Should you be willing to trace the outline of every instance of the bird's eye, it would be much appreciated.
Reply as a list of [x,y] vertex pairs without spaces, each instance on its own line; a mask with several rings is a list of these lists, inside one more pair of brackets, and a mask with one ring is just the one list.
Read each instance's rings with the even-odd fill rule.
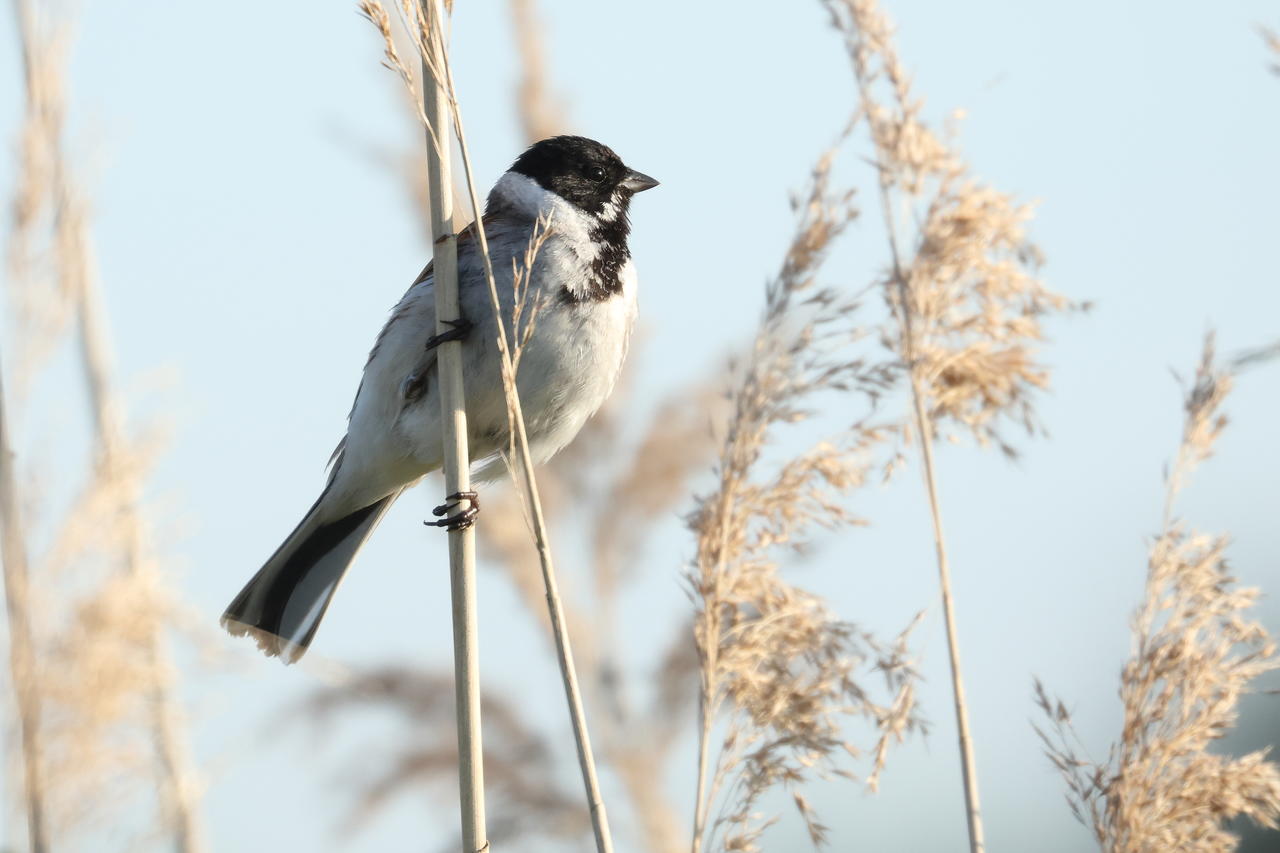
[[599,166],[591,166],[586,171],[586,176],[591,180],[595,182],[602,182],[605,178],[605,170]]

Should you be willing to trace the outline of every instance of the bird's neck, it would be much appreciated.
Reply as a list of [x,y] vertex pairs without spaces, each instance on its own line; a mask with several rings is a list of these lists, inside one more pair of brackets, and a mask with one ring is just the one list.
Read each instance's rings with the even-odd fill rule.
[[500,178],[487,198],[486,215],[509,220],[534,222],[540,216],[548,218],[556,239],[570,249],[585,267],[585,274],[564,287],[561,298],[574,303],[605,301],[623,292],[622,271],[630,257],[628,242],[630,227],[628,216],[629,198],[621,190],[596,214],[588,214],[526,176],[509,171]]

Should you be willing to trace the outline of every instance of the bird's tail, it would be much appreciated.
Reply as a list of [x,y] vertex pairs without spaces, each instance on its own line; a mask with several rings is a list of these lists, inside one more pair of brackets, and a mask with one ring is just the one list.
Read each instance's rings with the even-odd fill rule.
[[341,579],[360,548],[400,493],[396,492],[372,504],[331,522],[320,522],[319,515],[320,500],[315,504],[293,532],[229,605],[221,618],[221,625],[233,635],[252,635],[266,655],[282,657],[287,663],[296,662],[306,651]]

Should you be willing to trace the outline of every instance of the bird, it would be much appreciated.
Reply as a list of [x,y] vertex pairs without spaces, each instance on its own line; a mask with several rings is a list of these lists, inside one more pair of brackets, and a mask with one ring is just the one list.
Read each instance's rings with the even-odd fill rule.
[[[442,334],[436,334],[434,275],[430,262],[393,309],[369,353],[349,417],[347,432],[334,452],[323,491],[303,519],[227,607],[220,622],[232,635],[250,635],[264,653],[293,664],[305,654],[345,572],[397,497],[443,464],[442,416],[436,368],[437,348],[444,340],[461,340],[470,460],[477,483],[502,476],[509,432],[497,344],[497,328],[474,222],[457,235],[459,302],[462,319]],[[637,313],[637,280],[628,242],[632,196],[658,185],[656,180],[627,166],[608,146],[586,137],[563,135],[540,140],[525,150],[491,188],[480,223],[486,236],[505,326],[510,329],[515,304],[516,269],[540,231],[546,231],[526,278],[526,303],[539,306],[522,349],[516,384],[525,416],[529,447],[535,463],[544,462],[569,443],[608,397],[622,368]],[[471,524],[479,503],[470,499],[468,510],[433,524],[455,528]],[[437,516],[456,508],[460,495],[450,495],[456,504],[437,508]]]

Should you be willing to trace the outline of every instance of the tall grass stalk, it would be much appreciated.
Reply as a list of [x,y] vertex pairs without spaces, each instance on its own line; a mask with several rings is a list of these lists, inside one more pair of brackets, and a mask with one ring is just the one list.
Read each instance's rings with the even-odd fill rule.
[[971,853],[981,853],[985,848],[976,766],[961,667],[949,559],[942,524],[933,454],[933,428],[926,415],[918,377],[912,370],[911,385],[913,416],[923,462],[923,474],[927,492],[934,540],[947,642],[953,698],[956,720]]
[[[448,532],[453,618],[458,765],[462,835],[464,853],[482,853],[489,848],[486,828],[475,580],[475,535],[472,526]],[[449,103],[443,80],[437,72],[444,55],[443,12],[439,0],[426,0],[419,8],[435,37],[427,41],[422,59],[422,105],[427,124],[427,164],[433,251],[437,334],[447,333],[461,317],[458,288],[457,236],[453,229],[453,189]],[[470,491],[470,464],[460,341],[449,341],[440,346],[437,372],[440,378],[444,449],[444,478],[446,495]]]
[[[612,853],[613,846],[606,809],[601,792],[563,607],[560,596],[523,415],[515,381],[515,372],[483,227],[477,227],[476,231],[482,255],[492,308],[497,319],[499,349],[502,360],[502,373],[511,430],[515,438],[515,449],[524,488],[524,496],[542,572],[551,624],[590,814],[597,853]],[[479,202],[468,149],[447,61],[445,67],[454,111],[455,124],[463,159],[467,188],[476,222],[480,222],[482,210]]]
[[[878,162],[880,177],[878,188],[890,252],[892,286],[898,290],[896,317],[901,326],[904,360],[908,369],[912,419],[922,459],[922,472],[928,500],[948,650],[949,667],[966,810],[966,819],[971,853],[982,853],[985,847],[977,774],[962,674],[949,558],[942,521],[934,456],[934,426],[927,412],[920,365],[915,352],[915,336],[910,285],[904,271],[897,230],[897,215],[893,204],[891,163]],[[865,76],[859,76],[859,86],[864,109],[869,106]]]
[[47,853],[47,831],[40,762],[40,700],[37,682],[33,634],[30,621],[29,572],[25,535],[15,483],[15,457],[10,445],[2,375],[0,375],[0,550],[3,561],[4,589],[9,632],[9,656],[11,680],[14,691],[23,767],[23,788],[30,853]]
[[1033,394],[1048,384],[1049,372],[1037,357],[1044,318],[1077,307],[1043,285],[1038,276],[1040,252],[1025,236],[1023,223],[1031,216],[1028,208],[976,178],[950,141],[934,133],[921,118],[922,104],[895,49],[893,28],[875,0],[823,0],[834,26],[843,36],[856,84],[861,118],[870,141],[890,260],[880,283],[891,317],[881,329],[881,338],[909,379],[909,421],[921,457],[945,621],[970,851],[977,853],[985,848],[976,766],[963,680],[949,554],[942,526],[935,444],[955,432],[968,432],[980,446],[995,445],[1011,457],[1017,453],[1002,431],[1010,421],[1033,435],[1039,430]]
[[[120,534],[124,570],[139,586],[147,583],[147,574],[151,571],[145,525],[141,513],[141,487],[125,436],[120,408],[113,393],[107,333],[82,233],[78,234],[81,243],[72,257],[76,291],[79,351],[99,453],[100,476],[118,493]],[[147,712],[156,761],[157,788],[166,822],[173,835],[174,849],[180,853],[198,853],[205,848],[199,822],[196,785],[187,749],[180,732],[177,705],[173,696],[173,671],[162,620],[150,620],[142,651],[146,669],[154,675],[145,686]],[[82,230],[81,213],[68,190],[64,192],[62,215],[73,217],[76,231]]]
[[[423,63],[424,89],[434,85],[446,101],[462,158],[465,183],[476,225],[475,231],[498,333],[497,341],[515,460],[524,487],[523,494],[543,576],[550,619],[598,853],[612,853],[612,843],[606,809],[602,798],[563,609],[561,602],[521,406],[515,382],[515,368],[512,354],[513,340],[508,335],[494,277],[470,155],[453,79],[445,35],[446,20],[437,0],[432,0],[428,14],[421,4],[401,3],[397,8]],[[386,65],[398,73],[412,93],[412,76],[396,52],[388,15],[378,0],[360,0],[360,10],[383,34]],[[441,148],[443,124],[428,125],[428,133]]]
[[[42,316],[54,322],[22,324],[29,339],[27,373],[60,341],[73,315],[77,326],[74,333],[97,451],[84,496],[98,499],[107,511],[91,538],[95,551],[110,558],[119,571],[83,601],[76,618],[99,619],[83,640],[71,641],[76,624],[57,632],[63,642],[32,654],[52,654],[44,666],[58,684],[55,719],[63,721],[30,745],[34,761],[48,763],[40,778],[61,801],[76,798],[63,774],[67,759],[42,742],[81,737],[118,712],[99,713],[133,690],[140,701],[137,720],[127,724],[146,734],[164,828],[179,853],[196,853],[202,848],[194,781],[175,705],[161,603],[154,595],[155,578],[141,506],[141,454],[125,434],[123,413],[113,388],[109,336],[99,299],[89,243],[87,205],[74,180],[63,139],[65,106],[63,26],[38,20],[31,2],[15,0],[27,103],[10,264],[16,294],[26,318]],[[116,642],[128,650],[118,657],[137,655],[134,684],[93,671],[101,683],[115,686],[100,690],[69,673],[77,664],[68,659],[107,655]],[[60,532],[53,553],[89,559],[71,521]],[[103,758],[86,754],[84,739],[62,750],[76,753],[77,773]],[[36,230],[47,223],[51,230],[47,255],[33,249]],[[94,749],[120,749],[99,741]],[[122,672],[136,664],[120,660]],[[92,510],[82,505],[77,513],[88,516]],[[64,682],[80,682],[69,693]]]
[[[933,448],[934,428],[926,408],[920,365],[916,355],[912,297],[900,247],[893,193],[896,171],[890,158],[885,157],[883,147],[875,146],[878,175],[877,187],[890,255],[891,285],[898,290],[895,315],[901,329],[902,353],[909,379],[912,420],[922,459],[922,473],[927,495],[934,542],[946,636],[970,849],[971,853],[981,853],[985,848],[976,766],[961,667],[949,558],[942,522]],[[855,52],[855,71],[862,110],[872,121],[875,107],[869,92],[870,73],[859,52]]]
[[[55,158],[52,174],[58,207],[59,229],[64,232],[60,247],[76,305],[78,348],[98,450],[99,475],[118,495],[120,536],[124,571],[139,585],[146,585],[151,566],[148,554],[147,531],[141,512],[141,489],[132,452],[125,437],[123,418],[113,387],[110,348],[86,233],[84,207],[67,178],[60,158]],[[191,761],[181,735],[172,681],[173,671],[162,620],[149,620],[142,648],[146,670],[154,675],[145,686],[147,712],[156,762],[157,792],[177,853],[198,853],[204,848]]]
[[[48,833],[41,764],[41,705],[35,656],[35,642],[31,619],[28,549],[16,484],[15,457],[11,444],[2,373],[0,369],[0,555],[3,559],[4,592],[8,619],[10,676],[14,693],[23,770],[22,774],[28,838],[31,853],[46,853]],[[28,125],[34,125],[37,100],[31,96],[37,84],[34,23],[29,5],[23,0],[14,0],[13,7],[21,48],[25,82],[28,93]],[[19,215],[15,219],[9,254],[11,268],[25,253],[25,248],[15,245],[24,239],[23,218]],[[14,209],[20,214],[24,209],[21,189]]]

